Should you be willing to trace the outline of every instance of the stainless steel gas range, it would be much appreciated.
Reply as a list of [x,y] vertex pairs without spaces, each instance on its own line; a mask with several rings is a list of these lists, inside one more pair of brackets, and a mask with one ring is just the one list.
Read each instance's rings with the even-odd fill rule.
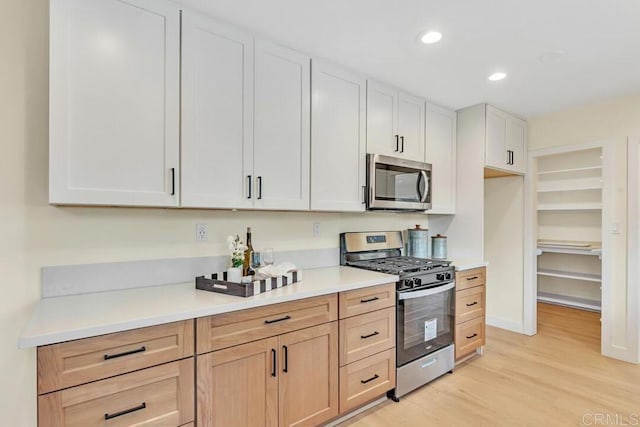
[[389,395],[396,401],[405,394],[448,372],[452,372],[455,363],[454,352],[455,281],[454,270],[449,261],[424,259],[402,256],[403,241],[401,231],[388,231],[384,232],[364,232],[344,233],[340,234],[340,247],[341,265],[377,271],[400,276],[396,286],[396,353],[397,373],[396,388]]

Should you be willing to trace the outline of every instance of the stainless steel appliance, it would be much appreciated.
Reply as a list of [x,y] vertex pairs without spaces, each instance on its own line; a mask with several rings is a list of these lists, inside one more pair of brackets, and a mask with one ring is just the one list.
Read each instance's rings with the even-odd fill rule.
[[420,211],[431,209],[431,164],[376,154],[367,154],[367,210]]
[[449,261],[415,258],[401,255],[403,245],[401,231],[371,232],[341,233],[340,238],[341,264],[353,267],[399,275],[399,280],[396,284],[396,350],[397,372],[396,388],[390,395],[396,401],[403,395],[448,372],[452,372],[454,365],[455,287],[454,270]]

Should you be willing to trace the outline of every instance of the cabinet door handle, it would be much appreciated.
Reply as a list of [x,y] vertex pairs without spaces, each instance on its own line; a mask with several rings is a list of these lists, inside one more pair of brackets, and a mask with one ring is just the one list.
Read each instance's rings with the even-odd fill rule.
[[108,360],[117,358],[125,356],[143,352],[146,351],[146,348],[147,347],[143,346],[139,348],[121,353],[111,355],[107,354],[104,355],[104,360]]
[[379,300],[379,297],[375,296],[377,297],[373,297],[368,299],[361,299],[360,302],[363,303],[373,302],[374,301]]
[[277,373],[277,356],[276,351],[275,349],[271,349],[272,361],[272,370],[271,375],[272,377],[276,377]]
[[471,334],[473,335],[467,336],[465,337],[468,339],[470,339],[475,337],[479,334],[476,333]]
[[171,194],[172,196],[175,195],[176,188],[175,187],[175,168],[171,168],[170,171],[171,169]]
[[395,152],[398,152],[399,150],[399,135],[395,135],[394,138],[395,136],[395,141],[396,145]]
[[265,320],[264,323],[267,324],[271,324],[287,320],[291,319],[291,316],[289,315],[286,316],[281,318],[270,320]]
[[475,276],[471,277],[467,277],[466,280],[468,281],[478,279],[478,276]]
[[361,339],[365,339],[375,336],[379,335],[379,333],[378,331],[374,331],[373,333],[367,335],[363,335],[362,334]]
[[248,194],[247,199],[251,199],[252,197],[252,176],[250,175],[247,176],[248,188]]
[[109,420],[115,418],[134,412],[145,409],[146,408],[146,404],[147,403],[143,402],[141,404],[135,407],[118,412],[112,414],[108,413],[104,413],[104,418],[105,420]]
[[401,148],[400,152],[403,153],[404,151],[404,136],[401,136],[400,138],[401,144]]
[[361,380],[361,383],[364,384],[365,384],[374,380],[380,377],[376,374],[374,376],[366,380]]
[[262,199],[262,177],[260,176],[257,177],[258,183],[258,195],[257,199]]
[[469,307],[479,304],[477,303],[479,302],[475,301],[472,303],[467,303],[466,306]]
[[284,360],[283,372],[286,373],[288,372],[288,348],[285,344],[284,346],[283,344]]

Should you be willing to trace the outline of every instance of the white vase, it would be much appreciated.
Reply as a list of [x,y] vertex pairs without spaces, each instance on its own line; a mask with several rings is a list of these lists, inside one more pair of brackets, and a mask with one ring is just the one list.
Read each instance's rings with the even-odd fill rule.
[[242,279],[242,268],[240,267],[229,267],[227,271],[227,281],[236,283],[240,283]]

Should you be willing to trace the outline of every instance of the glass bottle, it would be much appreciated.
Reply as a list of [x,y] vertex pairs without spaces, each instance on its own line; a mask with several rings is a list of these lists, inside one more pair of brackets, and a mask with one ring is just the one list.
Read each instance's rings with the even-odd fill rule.
[[247,226],[246,247],[244,252],[243,269],[243,276],[255,275],[255,271],[251,267],[251,256],[253,249],[251,238],[251,228]]

